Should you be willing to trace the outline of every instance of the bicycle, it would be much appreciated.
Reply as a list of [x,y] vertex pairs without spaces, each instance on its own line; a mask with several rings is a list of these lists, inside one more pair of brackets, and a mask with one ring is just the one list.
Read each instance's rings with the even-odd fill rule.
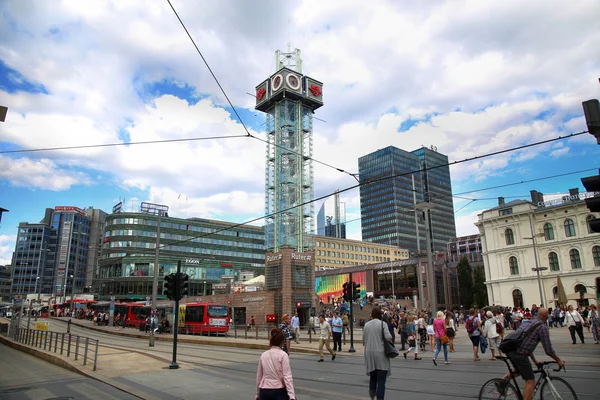
[[[577,396],[574,390],[567,381],[559,377],[551,376],[549,372],[550,366],[558,363],[553,361],[539,363],[538,368],[534,373],[541,374],[536,383],[533,394],[534,399],[539,388],[541,400],[577,400]],[[506,356],[496,356],[496,359],[504,361],[510,372],[510,379],[507,381],[501,378],[495,378],[488,380],[482,387],[478,395],[479,400],[506,399],[522,400],[523,396],[516,379],[519,375],[514,373],[510,365]],[[558,369],[551,369],[556,372],[561,370],[560,366]]]

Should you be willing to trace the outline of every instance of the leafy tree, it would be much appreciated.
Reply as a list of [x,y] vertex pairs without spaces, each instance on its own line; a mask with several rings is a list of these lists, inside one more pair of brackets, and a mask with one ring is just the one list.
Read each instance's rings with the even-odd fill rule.
[[473,295],[475,303],[480,307],[488,305],[488,301],[487,288],[485,284],[485,275],[484,271],[483,266],[474,267],[473,276]]
[[466,257],[462,257],[457,267],[457,269],[459,288],[459,292],[460,304],[466,308],[470,308],[474,302],[473,281],[472,269]]

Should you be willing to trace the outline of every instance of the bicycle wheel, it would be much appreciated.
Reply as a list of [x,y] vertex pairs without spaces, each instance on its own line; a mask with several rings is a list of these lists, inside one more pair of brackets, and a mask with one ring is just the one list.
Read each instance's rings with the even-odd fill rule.
[[561,378],[557,377],[549,377],[550,382],[544,381],[541,387],[541,392],[540,396],[541,400],[577,400],[577,396],[574,390],[568,382]]
[[[499,399],[518,400],[521,398],[517,390],[511,382],[506,382],[500,378],[495,378],[486,382],[482,387],[479,393],[478,400],[495,400]],[[498,387],[498,385],[505,385],[505,389],[501,392]]]

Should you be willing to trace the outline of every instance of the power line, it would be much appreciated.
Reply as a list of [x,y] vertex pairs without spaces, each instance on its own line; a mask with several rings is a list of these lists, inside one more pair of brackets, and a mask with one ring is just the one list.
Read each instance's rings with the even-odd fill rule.
[[[231,107],[247,134],[246,136],[263,142],[269,144],[269,142],[253,135],[249,131],[238,112],[226,93],[224,89],[203,55],[201,51],[192,37],[187,28],[172,4],[170,0],[167,1],[193,45],[197,52],[199,54],[208,70],[217,84],[219,88],[225,97],[230,107]],[[308,159],[320,164],[336,170],[354,177],[355,174],[353,174],[342,169],[316,159],[306,156],[291,149],[287,148],[275,143],[270,143],[274,146],[284,150]]]
[[[385,181],[398,177],[410,175],[414,173],[426,171],[485,158],[500,154],[506,153],[556,141],[574,137],[587,133],[587,131],[581,132],[533,143],[528,144],[507,149],[474,157],[425,168],[419,170],[411,171],[374,179],[369,179],[352,186],[335,191],[341,193],[352,190],[364,185],[368,185]],[[274,217],[276,215],[288,212],[300,207],[325,199],[334,194],[334,192],[283,210],[252,219],[242,223],[235,224],[226,228],[219,229],[210,233],[181,240],[161,247],[177,245],[226,231],[268,218]],[[470,193],[469,191],[461,194]]]
[[22,153],[31,152],[53,151],[62,150],[67,150],[91,148],[111,147],[120,146],[151,144],[170,143],[177,142],[198,141],[209,140],[224,139],[246,137],[246,135],[229,135],[225,136],[198,137],[192,138],[170,139],[135,142],[126,142],[102,144],[71,146],[58,147],[46,148],[26,149],[14,150],[0,151],[0,154]]

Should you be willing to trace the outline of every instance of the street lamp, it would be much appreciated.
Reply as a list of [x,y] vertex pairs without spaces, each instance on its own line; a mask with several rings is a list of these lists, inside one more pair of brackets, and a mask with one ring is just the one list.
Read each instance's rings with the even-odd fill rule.
[[70,307],[69,309],[71,313],[73,311],[74,301],[75,282],[74,275],[70,274],[72,288],[71,292]]
[[528,239],[532,240],[533,251],[534,253],[534,258],[536,267],[531,269],[536,272],[537,276],[540,297],[541,305],[547,306],[545,296],[542,287],[541,276],[540,271],[547,270],[547,267],[540,267],[539,265],[535,238],[538,237],[544,236],[544,233],[534,234],[533,223],[530,215],[528,215],[530,224],[531,237],[525,237],[522,239]]

